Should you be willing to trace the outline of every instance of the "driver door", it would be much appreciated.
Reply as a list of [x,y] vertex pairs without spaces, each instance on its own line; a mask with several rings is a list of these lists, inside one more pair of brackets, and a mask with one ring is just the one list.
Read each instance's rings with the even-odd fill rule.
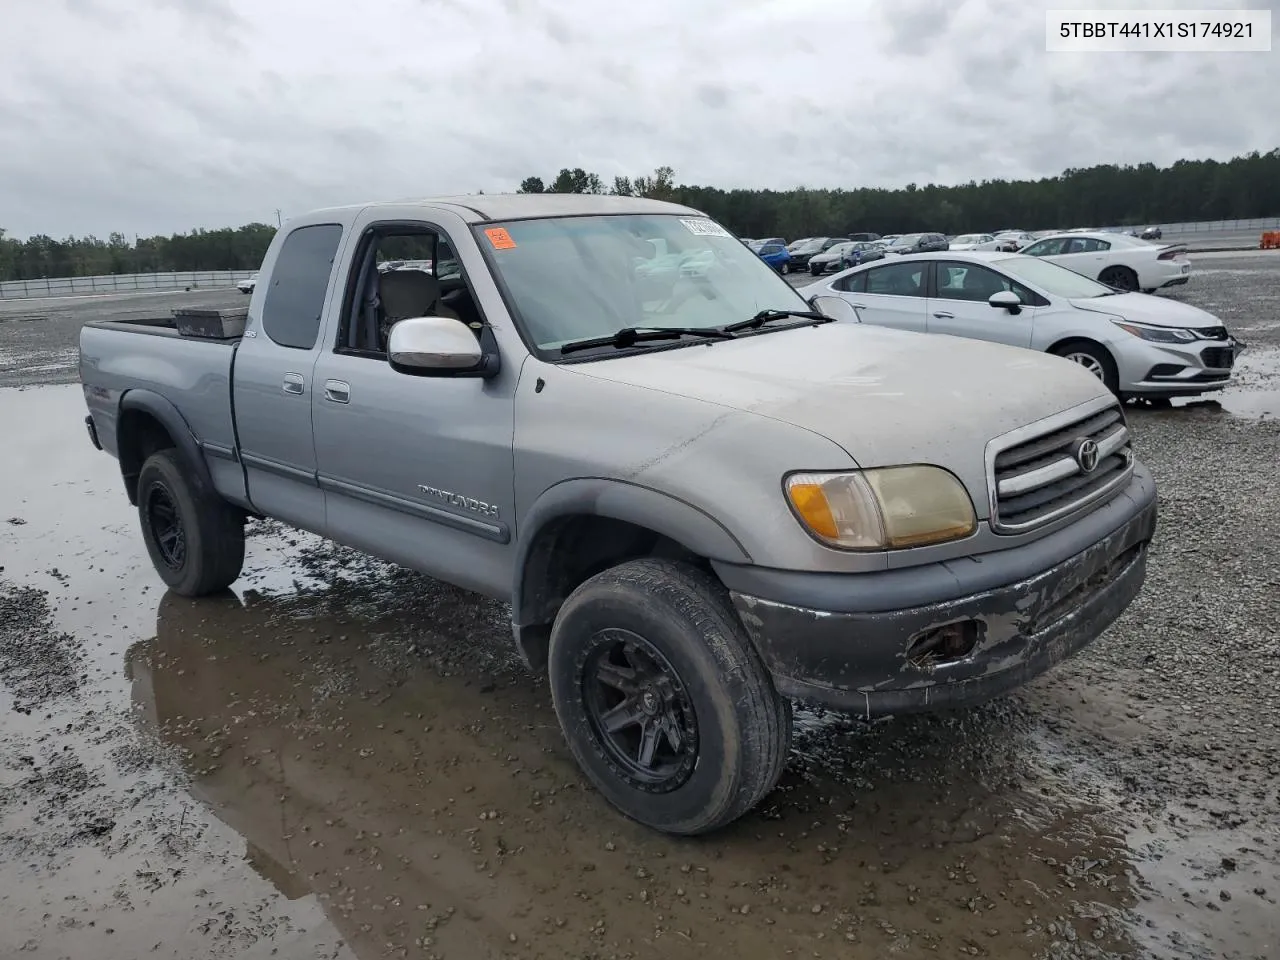
[[419,235],[436,239],[431,270],[443,295],[423,308],[424,315],[457,316],[474,328],[486,315],[467,276],[486,270],[474,239],[461,219],[438,211],[442,223],[421,222],[421,210],[412,209],[389,221],[395,210],[380,208],[357,221],[361,246],[352,259],[336,341],[325,344],[314,369],[313,416],[316,458],[320,484],[326,495],[327,531],[333,540],[478,592],[501,597],[509,589],[513,559],[514,477],[514,394],[520,368],[504,365],[493,379],[414,376],[391,369],[383,342],[342,335],[361,324],[361,284],[378,243]]

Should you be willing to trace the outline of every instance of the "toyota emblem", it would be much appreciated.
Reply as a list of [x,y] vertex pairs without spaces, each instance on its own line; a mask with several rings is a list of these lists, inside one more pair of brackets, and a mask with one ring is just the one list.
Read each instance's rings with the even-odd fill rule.
[[1075,451],[1075,459],[1084,473],[1090,473],[1097,468],[1100,453],[1098,445],[1093,439],[1084,438],[1078,441]]

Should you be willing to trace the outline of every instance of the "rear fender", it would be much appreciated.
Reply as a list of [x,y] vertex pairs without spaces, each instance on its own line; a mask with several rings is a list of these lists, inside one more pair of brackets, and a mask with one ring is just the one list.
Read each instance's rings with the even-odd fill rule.
[[145,414],[162,426],[181,457],[189,478],[199,494],[214,494],[215,490],[209,469],[196,437],[176,406],[162,395],[148,389],[131,389],[122,395],[118,419],[117,445],[122,473],[131,503],[136,503],[136,472],[142,463],[134,463],[128,452],[135,449],[139,439],[133,432],[140,421],[129,413]]

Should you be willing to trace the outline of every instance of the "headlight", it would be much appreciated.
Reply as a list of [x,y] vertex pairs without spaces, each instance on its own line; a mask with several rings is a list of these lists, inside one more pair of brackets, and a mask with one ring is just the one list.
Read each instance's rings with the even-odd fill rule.
[[1200,335],[1193,330],[1177,328],[1155,327],[1112,319],[1114,324],[1132,335],[1151,342],[1172,343],[1189,343],[1200,339]]
[[798,473],[785,478],[785,490],[790,504],[803,525],[817,540],[837,548],[869,551],[915,547],[963,538],[975,533],[977,524],[972,502],[961,483],[950,473],[936,466],[916,465],[837,473]]

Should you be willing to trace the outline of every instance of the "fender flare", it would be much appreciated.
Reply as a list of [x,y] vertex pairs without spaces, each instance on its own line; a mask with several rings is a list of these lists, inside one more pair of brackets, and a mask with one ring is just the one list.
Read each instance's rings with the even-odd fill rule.
[[574,515],[584,515],[614,519],[634,524],[666,537],[705,559],[748,565],[753,562],[745,546],[718,520],[702,509],[681,499],[632,482],[603,478],[580,478],[560,482],[547,489],[536,500],[519,523],[511,602],[513,623],[519,628],[526,620],[527,589],[526,584],[530,558],[542,532],[557,519]]
[[[215,489],[210,471],[197,439],[179,410],[172,402],[156,392],[142,388],[125,391],[120,401],[120,411],[118,423],[123,423],[125,412],[136,411],[150,415],[162,425],[173,440],[199,493],[212,493]],[[125,447],[121,430],[117,437],[117,450]],[[133,491],[129,491],[131,501],[135,495]],[[122,457],[121,464],[123,473],[124,462]]]

